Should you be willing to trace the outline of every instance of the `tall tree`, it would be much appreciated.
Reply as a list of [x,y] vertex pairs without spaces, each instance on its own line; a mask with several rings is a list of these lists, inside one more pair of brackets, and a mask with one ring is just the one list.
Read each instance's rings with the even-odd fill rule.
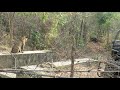
[[13,28],[14,30],[13,24],[14,20],[13,22],[14,18],[15,12],[7,12],[8,20],[9,24],[10,36],[10,45],[12,45],[13,35]]

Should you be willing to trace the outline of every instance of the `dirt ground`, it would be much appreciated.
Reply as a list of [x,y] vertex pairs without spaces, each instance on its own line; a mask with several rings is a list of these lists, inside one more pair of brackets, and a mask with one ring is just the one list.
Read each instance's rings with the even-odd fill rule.
[[[90,63],[90,62],[86,63],[82,63],[74,65],[74,71],[86,71],[91,70],[91,72],[78,72],[74,72],[74,78],[100,78],[97,74],[97,72],[92,72],[93,71],[97,71],[98,65],[98,63],[94,62]],[[103,59],[106,59],[109,53],[108,52],[104,53],[103,54],[104,50],[99,44],[90,43],[88,46],[87,51],[87,53],[83,51],[84,52],[77,52],[82,54],[78,55],[80,56],[80,58],[90,57],[91,58],[96,59],[101,56],[102,56]],[[70,65],[68,66],[67,66],[56,68],[56,70],[60,70],[61,71],[52,73],[52,75],[57,76],[68,78],[70,78],[70,72],[66,72],[69,71],[70,71],[71,67],[70,69]],[[2,52],[7,50],[9,50],[4,47],[0,47],[0,52]]]
[[[74,70],[77,71],[84,71],[82,72],[74,72],[74,77],[72,78],[102,78],[97,75],[97,72],[91,72],[93,71],[97,71],[98,65],[98,63],[96,62],[86,62],[84,63],[77,64],[74,66]],[[48,75],[47,77],[46,77],[45,76],[41,78],[53,78],[55,77],[50,77],[48,76],[50,75],[55,76],[57,77],[55,78],[70,78],[70,68],[71,70],[70,66],[71,65],[67,66],[63,66],[51,69],[53,68],[49,67],[47,70],[50,72],[43,72],[47,74],[44,75]],[[89,72],[83,72],[85,71],[89,71],[87,70],[92,70]],[[52,71],[54,72],[50,71],[53,70],[58,71],[56,72]],[[24,76],[24,75],[20,76],[19,74],[19,78]],[[24,79],[25,77],[29,78],[31,78],[25,75],[25,76]],[[41,71],[38,73],[43,73]]]
[[[74,72],[74,78],[100,78],[97,74],[97,72],[92,72],[93,71],[97,71],[98,65],[98,63],[94,62],[90,63],[84,63],[78,64],[74,66],[75,69],[73,70],[78,71],[86,71],[91,70],[91,72],[78,72]],[[66,77],[69,78],[70,76],[70,72],[66,72],[64,71],[70,70],[70,66],[65,66],[67,67],[62,67],[56,68],[60,70],[60,72],[58,72],[57,71],[56,76]],[[63,69],[63,73],[62,71]]]

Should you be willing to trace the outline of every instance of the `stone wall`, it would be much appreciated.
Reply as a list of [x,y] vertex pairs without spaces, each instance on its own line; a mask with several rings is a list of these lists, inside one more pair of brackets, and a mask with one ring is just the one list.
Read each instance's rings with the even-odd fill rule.
[[53,59],[53,53],[51,51],[47,50],[43,50],[41,51],[25,51],[22,53],[11,54],[9,53],[0,53],[0,69],[3,68],[14,68],[16,64],[16,67],[24,66],[29,65],[33,65],[49,61],[50,63]]

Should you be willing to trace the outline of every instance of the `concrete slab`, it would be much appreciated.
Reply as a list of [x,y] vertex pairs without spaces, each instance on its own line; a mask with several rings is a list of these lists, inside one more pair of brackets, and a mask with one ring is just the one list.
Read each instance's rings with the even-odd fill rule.
[[12,73],[0,72],[0,76],[3,78],[16,78],[16,74]]
[[22,53],[14,53],[12,54],[8,52],[4,53],[6,52],[2,53],[0,53],[0,69],[3,68],[10,68],[15,67],[15,64],[17,67],[29,65],[34,65],[45,62],[50,61],[51,61],[53,57],[53,52],[52,54],[50,50],[43,50],[37,51],[39,50],[35,51],[25,51]]
[[5,52],[1,52],[0,55],[9,55],[13,54],[13,55],[26,54],[33,54],[40,53],[44,53],[51,52],[51,50],[38,50],[34,51],[23,51],[23,53],[15,53]]
[[[57,62],[53,62],[53,65],[56,67],[64,66],[69,65],[71,64],[71,60],[67,60],[69,61],[63,61]],[[88,58],[84,58],[82,59],[75,59],[74,64],[84,63],[85,62],[89,62],[87,61],[91,62],[98,61],[93,59]]]
[[[43,71],[39,71],[39,70],[48,70],[48,68],[41,68],[41,67],[37,67],[37,65],[23,66],[19,68],[21,68],[26,70],[31,70],[33,72],[37,74],[45,74],[48,75],[49,73]],[[35,71],[35,70],[37,70]],[[38,71],[36,72],[36,71]]]

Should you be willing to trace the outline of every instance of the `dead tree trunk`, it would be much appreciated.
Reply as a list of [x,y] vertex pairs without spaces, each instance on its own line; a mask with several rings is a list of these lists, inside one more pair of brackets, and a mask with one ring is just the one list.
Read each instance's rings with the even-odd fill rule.
[[108,29],[107,32],[107,43],[106,43],[108,47],[107,48],[109,51],[109,45],[110,39],[109,41],[110,35],[109,36],[110,32],[109,34],[109,28],[106,29]]
[[83,31],[83,40],[85,45],[86,45],[87,39],[87,33],[86,22],[84,22]]
[[13,21],[14,15],[15,13],[8,12],[10,13],[8,13],[8,17],[9,21],[8,19],[9,24],[10,36],[10,45],[12,45],[13,33]]
[[80,33],[80,39],[83,39],[83,30],[84,20],[82,19],[81,23],[81,27],[80,30],[81,28]]
[[74,77],[74,46],[72,44],[71,53],[71,72],[70,77]]
[[70,76],[71,78],[74,77],[74,57],[75,45],[75,33],[74,26],[74,22],[72,22],[72,27],[70,31],[70,36],[71,40],[70,38],[71,44],[71,54],[70,52],[71,56],[70,54],[71,64],[71,72]]

